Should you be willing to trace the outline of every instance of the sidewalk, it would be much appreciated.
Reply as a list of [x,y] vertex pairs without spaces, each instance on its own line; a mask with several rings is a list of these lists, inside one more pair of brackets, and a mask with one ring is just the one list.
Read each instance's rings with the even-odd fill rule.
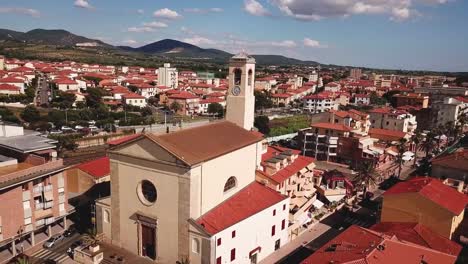
[[319,237],[326,232],[332,228],[327,225],[317,222],[313,227],[292,241],[288,243],[261,261],[260,264],[269,264],[276,263],[293,252],[299,248],[308,244],[313,240]]

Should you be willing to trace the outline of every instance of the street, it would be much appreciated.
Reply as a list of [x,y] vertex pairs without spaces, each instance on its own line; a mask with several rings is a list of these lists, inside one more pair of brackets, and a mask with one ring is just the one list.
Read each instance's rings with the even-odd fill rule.
[[34,100],[35,100],[35,104],[38,105],[48,104],[49,100],[49,89],[47,80],[41,76],[39,76],[37,81],[36,94]]
[[42,263],[47,260],[53,260],[59,263],[75,263],[68,255],[66,252],[72,243],[80,239],[81,235],[79,234],[75,234],[70,237],[65,238],[52,248],[48,249],[42,247],[38,250],[31,254],[27,254],[30,258],[30,264],[38,264]]

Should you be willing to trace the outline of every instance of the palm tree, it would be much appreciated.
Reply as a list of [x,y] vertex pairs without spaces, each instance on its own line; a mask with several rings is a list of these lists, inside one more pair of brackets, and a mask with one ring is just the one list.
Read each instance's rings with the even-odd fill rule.
[[421,147],[425,152],[425,156],[427,157],[429,153],[430,152],[434,149],[435,145],[434,142],[436,134],[432,132],[430,132],[426,135],[425,139],[422,144]]
[[402,168],[404,160],[403,159],[403,155],[407,150],[407,145],[406,147],[407,139],[403,138],[401,139],[400,139],[398,144],[397,147],[398,153],[395,162],[398,167],[398,179],[400,179]]
[[414,150],[414,161],[413,165],[415,165],[417,160],[417,152],[419,148],[422,141],[422,134],[420,132],[416,132],[412,137],[411,139],[415,146]]
[[363,187],[363,191],[364,195],[366,194],[371,185],[375,185],[378,184],[378,181],[380,177],[379,172],[376,171],[375,166],[375,162],[371,161],[367,161],[362,163],[358,170],[358,174],[355,180],[355,182],[356,182]]

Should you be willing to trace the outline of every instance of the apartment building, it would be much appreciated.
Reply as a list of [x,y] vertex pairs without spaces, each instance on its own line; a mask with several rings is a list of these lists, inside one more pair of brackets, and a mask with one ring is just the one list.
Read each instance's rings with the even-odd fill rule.
[[425,94],[429,95],[430,99],[433,101],[443,101],[445,97],[449,97],[447,96],[453,97],[460,96],[464,97],[468,96],[468,87],[459,87],[453,86],[443,85],[441,86],[420,87],[416,87],[414,90],[415,93],[420,94]]
[[179,114],[187,115],[191,115],[199,112],[199,108],[200,98],[197,96],[189,92],[183,91],[178,93],[174,94],[168,96],[167,105],[170,107],[174,102],[178,103],[181,107],[178,111]]
[[409,93],[405,94],[395,94],[392,99],[392,106],[396,108],[406,106],[411,106],[423,108],[428,108],[429,102],[429,96],[427,95],[418,94],[414,93]]
[[159,68],[158,73],[158,85],[160,85],[170,87],[174,89],[178,87],[178,73],[176,68],[171,68],[171,66],[168,62],[163,65],[164,66]]
[[342,124],[320,123],[311,124],[311,128],[304,129],[299,131],[300,146],[301,146],[303,155],[313,157],[318,160],[336,161],[337,157],[337,153],[338,143],[340,137],[349,137],[352,131],[351,127]]
[[147,102],[145,97],[138,94],[129,92],[129,93],[122,95],[121,94],[122,101],[125,105],[129,105],[141,107],[145,107],[147,106]]
[[[67,214],[70,209],[67,201],[66,180],[63,173],[66,168],[61,159],[57,158],[54,141],[42,137],[30,131],[24,134],[0,137],[0,187],[0,262],[7,260],[38,243],[45,241],[51,235],[62,231],[67,228]],[[10,130],[9,126],[3,124],[3,129]]]
[[314,174],[315,163],[313,158],[300,155],[299,151],[276,146],[267,146],[263,152],[261,165],[258,169],[256,175],[257,181],[262,183],[274,190],[290,198],[289,213],[289,218],[287,224],[288,228],[289,240],[292,240],[307,230],[307,225],[311,220],[311,207],[318,208],[324,205],[317,199],[316,190],[314,186],[320,184],[320,177],[316,177]]
[[446,97],[443,101],[439,101],[433,102],[432,107],[437,114],[435,115],[434,126],[446,125],[448,122],[452,122],[453,126],[457,125],[461,118],[468,115],[468,99],[463,97]]
[[379,108],[369,111],[371,123],[372,128],[384,129],[401,131],[407,133],[412,133],[417,129],[417,124],[416,117],[406,111],[402,110],[383,107],[384,108]]
[[333,110],[338,110],[340,105],[338,100],[336,100],[336,96],[334,94],[326,92],[316,94],[303,97],[302,102],[303,100],[303,109],[308,112],[311,113],[319,113],[328,111]]

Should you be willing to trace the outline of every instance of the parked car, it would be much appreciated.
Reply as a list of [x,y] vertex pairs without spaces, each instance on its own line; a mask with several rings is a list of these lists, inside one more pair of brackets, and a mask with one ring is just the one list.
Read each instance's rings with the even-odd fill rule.
[[72,226],[69,228],[65,231],[64,230],[63,236],[65,237],[69,237],[76,233],[76,228],[73,226]]
[[43,245],[46,248],[51,248],[55,246],[59,241],[63,240],[64,237],[60,234],[56,234],[49,238]]

